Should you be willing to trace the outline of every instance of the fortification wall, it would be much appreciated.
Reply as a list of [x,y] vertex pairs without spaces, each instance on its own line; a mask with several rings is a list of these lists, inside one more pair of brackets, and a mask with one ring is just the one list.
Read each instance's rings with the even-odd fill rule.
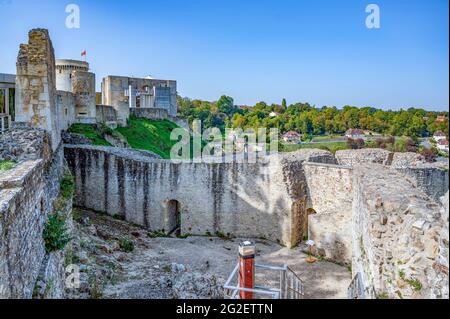
[[169,118],[169,114],[167,109],[159,108],[130,108],[130,115],[132,115],[139,118],[144,118],[156,120],[162,120],[167,119]]
[[345,150],[337,151],[335,156],[339,165],[349,166],[350,167],[371,164],[381,164],[395,169],[410,180],[415,187],[419,188],[425,193],[433,199],[438,201],[449,189],[448,161],[444,162],[427,163],[420,154],[408,152],[406,153],[399,153],[381,149],[362,149],[360,150]]
[[96,102],[95,79],[95,74],[89,72],[83,71],[72,71],[72,88],[71,92],[75,95],[75,109],[76,121],[80,123],[87,123],[92,124],[96,122]]
[[181,212],[181,230],[183,234],[195,234],[199,235],[220,233],[246,237],[265,238],[291,246],[297,244],[298,236],[292,228],[293,203],[301,198],[303,191],[298,185],[304,185],[304,181],[299,179],[302,162],[308,159],[331,158],[329,153],[320,151],[300,153],[283,157],[274,157],[267,161],[253,164],[225,163],[174,163],[126,153],[124,149],[120,155],[113,149],[105,147],[83,146],[66,146],[65,155],[74,176],[76,185],[75,204],[87,208],[122,216],[128,221],[144,226],[153,231],[159,230],[170,231],[174,226],[174,217],[170,207],[173,200],[178,201]]
[[96,105],[96,119],[97,123],[102,123],[117,122],[117,113],[115,109],[111,106],[105,105]]
[[[23,150],[29,155],[20,154],[22,160],[17,166],[8,171],[0,172],[0,298],[31,298],[43,265],[48,265],[44,280],[53,282],[52,286],[45,290],[48,297],[63,297],[64,283],[56,279],[64,277],[64,271],[63,266],[64,252],[47,254],[42,233],[49,214],[54,211],[54,205],[59,193],[59,182],[63,173],[64,161],[62,146],[53,153],[44,151],[37,152],[32,148]],[[39,148],[50,149],[50,145],[44,146],[50,138],[40,137],[35,145]],[[34,136],[47,135],[42,131],[36,130]],[[64,208],[64,214],[70,212],[70,203]],[[20,135],[18,135],[18,144],[20,145]],[[44,141],[41,145],[38,141]]]
[[419,188],[426,194],[432,198],[437,201],[448,192],[449,188],[449,174],[448,169],[445,169],[433,167],[405,167],[403,168],[397,168],[397,171],[408,177],[415,187]]
[[304,168],[308,193],[308,238],[314,240],[316,253],[329,259],[339,262],[350,264],[352,256],[352,241],[351,228],[352,210],[353,192],[352,177],[353,173],[351,168],[334,165],[330,165],[313,163],[305,163]]
[[71,92],[61,91],[57,91],[56,102],[58,113],[58,118],[59,128],[62,130],[68,130],[71,125],[75,122],[75,96]]
[[353,256],[352,269],[354,275],[359,274],[367,298],[434,298],[446,288],[442,286],[436,286],[436,279],[439,271],[447,271],[448,279],[448,266],[443,265],[440,256],[440,250],[448,250],[448,241],[443,245],[440,237],[443,229],[448,226],[448,222],[442,222],[440,205],[429,200],[427,196],[413,186],[405,177],[394,170],[387,172],[385,167],[374,165],[366,167],[362,166],[355,168],[354,181],[354,193],[352,227]]

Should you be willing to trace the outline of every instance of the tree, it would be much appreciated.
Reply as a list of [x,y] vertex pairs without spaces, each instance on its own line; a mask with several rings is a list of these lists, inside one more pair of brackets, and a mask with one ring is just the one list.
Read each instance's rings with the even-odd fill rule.
[[287,102],[285,98],[283,98],[282,103],[282,108],[286,110],[287,108]]
[[223,95],[225,96],[221,96],[217,103],[216,102],[218,112],[224,113],[228,115],[232,115],[235,110],[234,102],[233,98]]

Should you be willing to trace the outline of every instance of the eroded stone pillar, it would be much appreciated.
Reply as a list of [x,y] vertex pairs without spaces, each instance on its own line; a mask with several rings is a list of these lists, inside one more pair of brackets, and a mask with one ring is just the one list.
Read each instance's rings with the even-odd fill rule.
[[47,29],[34,29],[29,32],[29,40],[28,44],[21,44],[17,60],[16,95],[16,122],[28,123],[32,127],[44,129],[50,134],[51,138],[52,149],[56,150],[60,143],[61,137],[57,119],[56,98],[55,69],[55,60],[53,46]]

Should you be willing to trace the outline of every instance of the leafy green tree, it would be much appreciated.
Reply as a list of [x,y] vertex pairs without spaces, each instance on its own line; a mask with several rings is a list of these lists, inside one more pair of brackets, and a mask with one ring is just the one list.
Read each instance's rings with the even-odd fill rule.
[[221,96],[219,100],[217,102],[217,108],[219,112],[224,113],[228,115],[231,115],[235,110],[234,102],[233,98],[232,98],[228,96]]

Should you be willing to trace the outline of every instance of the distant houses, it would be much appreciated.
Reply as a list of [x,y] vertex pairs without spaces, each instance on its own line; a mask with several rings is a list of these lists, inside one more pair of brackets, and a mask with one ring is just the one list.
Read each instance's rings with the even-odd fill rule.
[[437,149],[441,151],[447,152],[448,154],[449,150],[449,141],[445,139],[446,140],[439,140],[437,143]]
[[445,116],[437,116],[436,121],[437,122],[443,122],[447,121],[447,117]]
[[345,135],[347,138],[354,139],[364,139],[365,137],[365,132],[363,130],[359,129],[350,129],[346,131]]
[[287,144],[300,144],[301,142],[301,134],[300,134],[297,132],[293,131],[289,131],[282,136],[282,140]]
[[438,131],[434,133],[433,138],[437,143],[442,140],[446,140],[446,135],[442,131]]
[[446,134],[441,131],[437,131],[433,136],[433,138],[436,143],[436,148],[441,151],[449,153],[449,142],[447,139]]
[[277,112],[276,112],[272,111],[274,112],[269,113],[269,117],[273,118],[278,116],[281,115]]

